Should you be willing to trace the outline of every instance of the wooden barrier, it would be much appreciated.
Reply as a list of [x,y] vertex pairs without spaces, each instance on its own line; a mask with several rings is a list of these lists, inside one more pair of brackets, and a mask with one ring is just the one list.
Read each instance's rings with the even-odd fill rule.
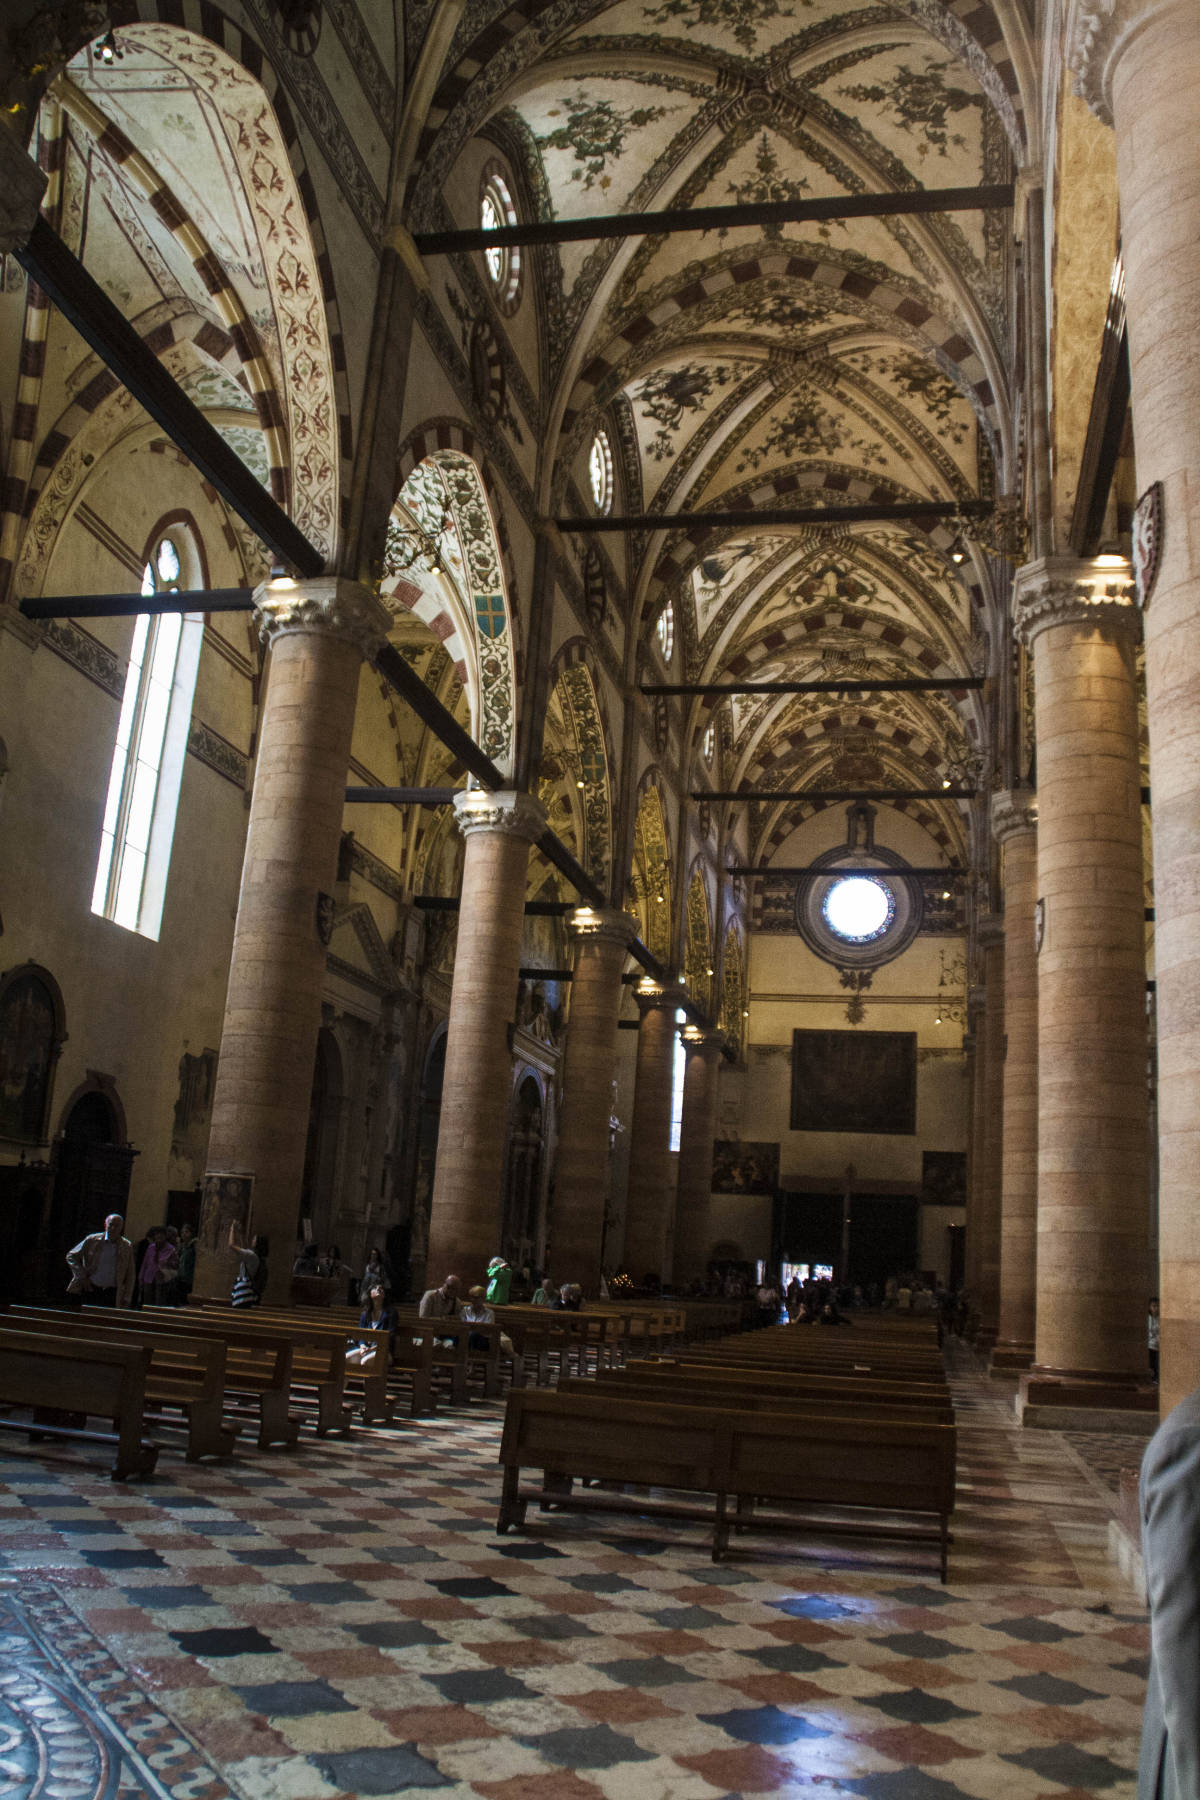
[[[954,1505],[955,1427],[795,1412],[749,1412],[636,1401],[620,1396],[524,1389],[509,1395],[500,1454],[504,1475],[497,1532],[523,1527],[528,1500],[536,1499],[544,1511],[560,1507],[701,1519],[712,1524],[712,1558],[718,1562],[728,1547],[730,1530],[874,1535],[940,1545],[941,1580],[947,1579],[948,1521]],[[712,1507],[593,1489],[572,1491],[576,1478],[713,1496]],[[754,1510],[762,1499],[837,1510],[837,1517],[764,1516]],[[936,1516],[938,1528],[881,1521],[865,1524],[856,1516],[868,1512]],[[529,1467],[543,1470],[541,1486],[522,1489],[519,1474]],[[734,1519],[727,1513],[730,1499],[737,1504]]]
[[114,1444],[113,1480],[153,1474],[160,1447],[144,1437],[145,1391],[152,1356],[149,1345],[80,1337],[67,1341],[36,1329],[11,1329],[5,1314],[0,1320],[0,1404],[23,1409],[58,1409],[68,1397],[73,1411],[87,1418],[110,1419],[113,1429],[101,1431],[41,1419],[27,1423],[6,1417],[0,1418],[1,1430],[27,1432],[32,1442],[47,1435],[70,1442]]

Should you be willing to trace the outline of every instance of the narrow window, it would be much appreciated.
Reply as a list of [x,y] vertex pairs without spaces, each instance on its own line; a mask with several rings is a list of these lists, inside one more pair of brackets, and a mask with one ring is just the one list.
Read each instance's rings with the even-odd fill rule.
[[613,462],[610,444],[606,432],[599,430],[593,439],[588,461],[589,484],[596,511],[602,515],[607,515],[611,510],[613,498]]
[[[507,315],[514,311],[519,301],[521,281],[521,259],[519,247],[490,245],[483,252],[484,264],[500,310]],[[518,224],[517,215],[507,183],[495,165],[491,163],[485,171],[479,204],[480,228],[489,231]]]
[[[142,614],[136,619],[107,793],[91,911],[150,938],[158,936],[203,628],[200,615]],[[198,566],[198,558],[182,527],[154,542],[142,576],[141,593],[148,597],[184,587],[182,556]],[[198,567],[188,575],[188,585],[200,585]]]
[[[669,1149],[676,1153],[680,1147],[686,1063],[686,1051],[682,1037],[676,1032],[674,1051]],[[677,1027],[686,1024],[687,1013],[679,1008],[675,1015]]]
[[659,614],[655,629],[657,639],[664,663],[669,664],[673,653],[674,635],[674,623],[673,606],[669,601]]

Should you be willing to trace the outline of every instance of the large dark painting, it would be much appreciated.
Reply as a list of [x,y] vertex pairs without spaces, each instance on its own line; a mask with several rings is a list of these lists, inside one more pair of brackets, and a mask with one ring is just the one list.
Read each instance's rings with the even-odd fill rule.
[[966,1152],[924,1151],[922,1158],[922,1201],[926,1204],[961,1206],[966,1205]]
[[46,1142],[52,1077],[60,1043],[54,996],[37,968],[27,967],[16,972],[5,982],[0,1003],[0,1137],[33,1144]]
[[755,1142],[735,1140],[713,1140],[712,1192],[724,1194],[773,1194],[778,1186],[779,1174],[779,1144],[774,1142]]
[[797,1131],[842,1132],[913,1135],[916,1124],[916,1033],[851,1031],[847,1030],[796,1030],[793,1035],[791,1129]]

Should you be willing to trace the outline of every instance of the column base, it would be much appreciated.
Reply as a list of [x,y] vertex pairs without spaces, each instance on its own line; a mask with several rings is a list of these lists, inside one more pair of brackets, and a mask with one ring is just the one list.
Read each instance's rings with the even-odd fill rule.
[[1159,1397],[1156,1385],[1101,1372],[1051,1370],[1034,1368],[1021,1375],[1014,1408],[1021,1427],[1057,1430],[1097,1430],[1151,1436],[1159,1423]]
[[1010,1377],[1032,1368],[1034,1356],[1033,1344],[1010,1340],[997,1340],[992,1349],[989,1366],[989,1374],[999,1377]]

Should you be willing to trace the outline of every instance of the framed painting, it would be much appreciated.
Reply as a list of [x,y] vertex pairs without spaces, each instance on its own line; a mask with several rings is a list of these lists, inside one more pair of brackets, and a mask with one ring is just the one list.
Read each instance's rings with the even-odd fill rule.
[[780,1155],[779,1143],[732,1140],[713,1140],[712,1192],[723,1194],[773,1194],[778,1187]]
[[793,1034],[792,1079],[790,1128],[794,1131],[897,1135],[913,1135],[916,1128],[916,1033],[904,1032],[865,1032],[857,1030],[796,1030]]

